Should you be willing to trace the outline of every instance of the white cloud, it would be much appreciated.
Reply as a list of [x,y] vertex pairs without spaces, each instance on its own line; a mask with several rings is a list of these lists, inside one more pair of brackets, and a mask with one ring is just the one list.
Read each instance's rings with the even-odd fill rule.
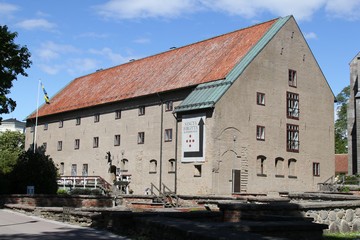
[[0,15],[13,15],[11,14],[18,10],[20,9],[15,5],[7,3],[1,2],[0,3]]
[[98,68],[98,64],[97,60],[89,58],[78,58],[76,59],[70,59],[67,64],[70,67],[68,68],[67,69],[68,73],[74,75],[78,75],[79,73],[83,73],[87,72],[92,71]]
[[304,36],[307,40],[312,39],[317,39],[317,37],[316,33],[312,32],[307,32],[309,33],[304,33]]
[[50,75],[55,75],[59,73],[59,72],[65,68],[63,65],[59,65],[55,64],[56,65],[43,64],[39,64],[39,68],[44,72]]
[[106,34],[102,34],[94,32],[87,32],[80,34],[75,37],[76,38],[96,38],[103,39],[101,38],[106,38],[109,36]]
[[90,49],[90,53],[103,56],[110,60],[111,62],[115,64],[119,64],[124,62],[128,60],[128,58],[123,57],[121,54],[115,53],[109,48],[104,48],[100,50]]
[[106,18],[121,19],[146,18],[160,17],[163,18],[172,18],[177,17],[183,14],[193,12],[197,7],[197,1],[191,0],[173,0],[164,2],[163,0],[110,0],[106,3],[95,7],[96,11],[102,16]]
[[40,29],[43,30],[51,30],[55,28],[56,26],[56,25],[50,22],[45,19],[27,19],[29,20],[25,20],[16,24],[19,27],[28,30]]
[[134,42],[140,44],[144,44],[149,43],[152,41],[148,38],[137,38],[139,39],[135,39]]
[[44,43],[43,43],[40,48],[36,51],[41,60],[45,60],[46,61],[55,59],[59,57],[60,55],[65,54],[78,52],[80,51],[71,45],[64,45],[55,43],[51,41],[49,41]]
[[359,11],[360,13],[360,1],[358,0],[345,0],[347,1],[341,0],[328,0],[326,5],[326,9],[329,14],[329,15],[340,18],[344,18],[350,20],[359,20],[360,18]]

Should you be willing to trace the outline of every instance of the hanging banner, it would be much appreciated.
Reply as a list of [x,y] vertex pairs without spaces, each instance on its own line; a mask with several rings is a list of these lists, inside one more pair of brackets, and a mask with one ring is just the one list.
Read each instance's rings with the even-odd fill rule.
[[196,115],[184,115],[182,121],[182,162],[205,162],[205,122],[206,118],[204,113],[200,115],[198,114]]

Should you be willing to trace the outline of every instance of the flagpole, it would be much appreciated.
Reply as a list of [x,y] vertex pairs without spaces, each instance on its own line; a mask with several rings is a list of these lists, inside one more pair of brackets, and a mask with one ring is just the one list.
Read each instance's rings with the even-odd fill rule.
[[35,154],[36,151],[37,137],[37,133],[38,117],[39,102],[40,86],[41,81],[39,78],[38,85],[37,101],[36,116],[35,126],[34,133],[34,141],[33,148]]

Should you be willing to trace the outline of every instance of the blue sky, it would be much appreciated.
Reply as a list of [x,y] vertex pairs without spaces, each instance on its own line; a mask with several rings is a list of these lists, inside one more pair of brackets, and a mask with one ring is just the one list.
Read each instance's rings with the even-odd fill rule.
[[[23,120],[36,109],[38,82],[40,78],[50,98],[75,78],[94,72],[98,69],[104,69],[127,62],[131,59],[138,59],[165,51],[172,47],[179,47],[275,18],[281,16],[294,15],[335,96],[349,83],[349,63],[360,50],[360,13],[360,0],[304,0],[300,1],[284,0],[118,0],[0,0],[0,25],[7,25],[12,32],[16,31],[18,35],[15,41],[21,45],[26,45],[31,53],[32,66],[27,71],[28,77],[19,76],[9,95],[18,103],[15,112],[1,116],[5,119],[12,117]],[[44,103],[41,95],[40,104]]]

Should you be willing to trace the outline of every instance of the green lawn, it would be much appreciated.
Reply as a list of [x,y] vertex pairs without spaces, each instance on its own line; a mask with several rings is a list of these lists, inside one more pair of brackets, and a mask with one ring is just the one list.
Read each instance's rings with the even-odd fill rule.
[[328,233],[324,234],[324,240],[337,240],[354,239],[358,239],[360,240],[360,232],[352,232],[350,233]]

